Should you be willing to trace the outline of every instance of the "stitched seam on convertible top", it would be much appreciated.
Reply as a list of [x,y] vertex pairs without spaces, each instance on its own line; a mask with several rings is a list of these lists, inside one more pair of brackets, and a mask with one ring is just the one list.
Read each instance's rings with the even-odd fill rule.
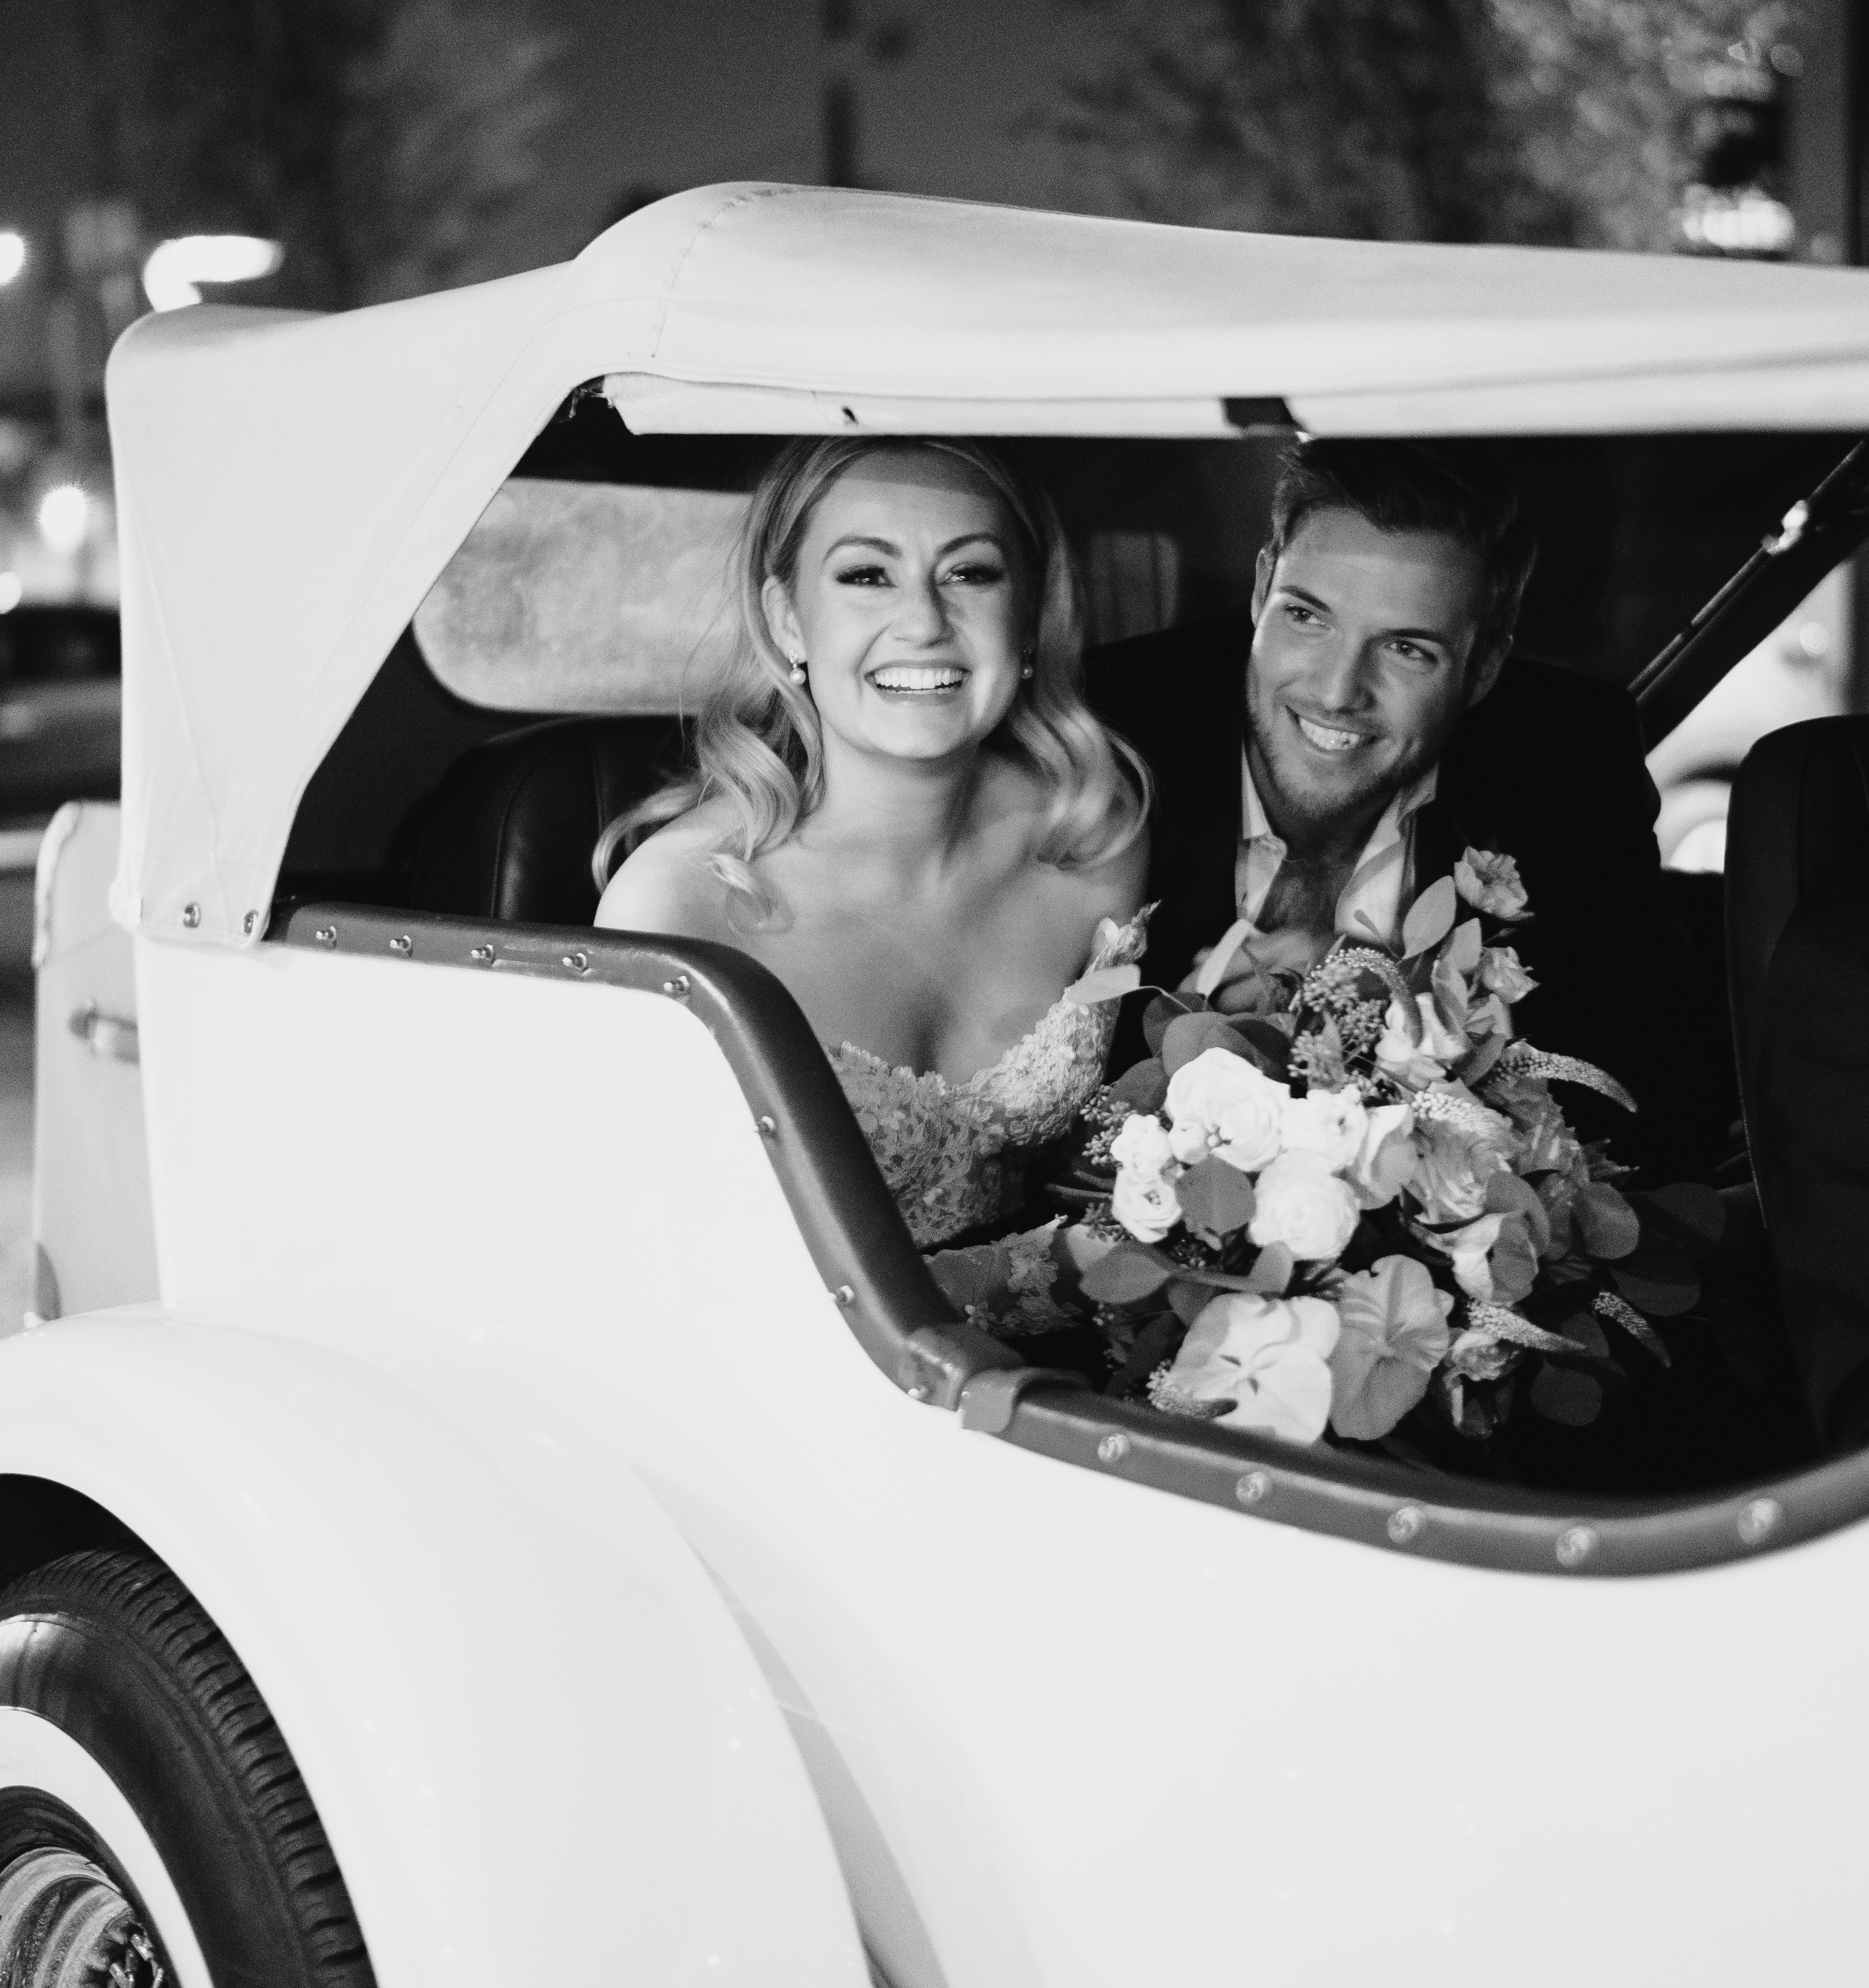
[[697,228],[672,273],[664,293],[663,300],[648,357],[652,360],[659,359],[661,343],[675,292],[687,264],[704,235],[739,208],[759,199],[772,198],[783,189],[761,187],[748,191],[726,203]]

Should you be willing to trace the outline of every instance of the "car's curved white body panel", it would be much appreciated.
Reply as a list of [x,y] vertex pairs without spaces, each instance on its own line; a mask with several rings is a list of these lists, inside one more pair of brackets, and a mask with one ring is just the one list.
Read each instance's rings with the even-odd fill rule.
[[[1869,1737],[1852,1708],[1869,1655],[1869,1618],[1834,1603],[1869,1571],[1862,1528],[1762,1560],[1668,1579],[1573,1583],[1416,1562],[1113,1480],[1011,1447],[905,1397],[865,1357],[811,1264],[735,1080],[703,1027],[677,1001],[618,989],[271,948],[247,955],[142,940],[138,958],[164,1296],[174,1312],[254,1334],[244,1361],[290,1363],[278,1339],[316,1343],[315,1370],[380,1371],[405,1408],[372,1425],[365,1452],[428,1428],[627,1560],[638,1472],[727,1592],[799,1737],[868,1940],[901,1988],[1127,1988],[1137,1981],[1713,1984],[1833,1976],[1869,1832],[1852,1793],[1869,1772]],[[583,1763],[591,1800],[642,1740],[620,1715],[660,1717],[652,1679],[620,1683],[619,1720]],[[554,1625],[567,1698],[606,1689],[601,1623]],[[357,1663],[337,1638],[274,1702],[295,1746],[327,1662]],[[347,1809],[332,1817],[346,1868],[374,1888],[383,1871]],[[321,1800],[354,1770],[312,1746],[302,1756]],[[354,1609],[357,1585],[327,1565],[328,1592]]]
[[[551,1425],[516,1397],[504,1422],[473,1428],[382,1361],[338,1346],[355,1331],[294,1339],[136,1307],[45,1326],[0,1346],[0,1467],[73,1486],[128,1523],[181,1576],[232,1641],[284,1730],[343,1868],[381,1988],[481,1988],[613,1978],[765,1988],[776,1979],[858,1986],[865,1967],[830,1843],[782,1718],[717,1591],[621,1456],[565,1458]],[[307,1259],[334,1253],[315,1223],[299,1239]]]

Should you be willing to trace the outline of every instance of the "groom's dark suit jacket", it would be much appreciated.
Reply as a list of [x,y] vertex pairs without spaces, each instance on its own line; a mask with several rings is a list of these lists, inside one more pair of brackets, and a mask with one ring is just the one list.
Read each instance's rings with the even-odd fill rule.
[[[1543,1050],[1587,1058],[1620,1078],[1641,1105],[1635,1118],[1578,1087],[1563,1087],[1559,1097],[1583,1137],[1612,1138],[1612,1153],[1654,1180],[1709,1177],[1722,1153],[1732,1058],[1730,1031],[1666,897],[1653,830],[1657,807],[1632,699],[1619,688],[1515,657],[1488,698],[1464,713],[1441,762],[1437,795],[1416,819],[1415,890],[1448,872],[1468,844],[1515,858],[1535,916],[1513,942],[1539,985],[1515,1012],[1521,1033]],[[1102,647],[1089,658],[1092,706],[1143,755],[1157,785],[1149,894],[1157,900],[1144,981],[1173,988],[1187,975],[1197,948],[1214,942],[1236,917],[1233,876],[1241,825],[1243,682],[1251,626],[1233,622],[1169,631]]]

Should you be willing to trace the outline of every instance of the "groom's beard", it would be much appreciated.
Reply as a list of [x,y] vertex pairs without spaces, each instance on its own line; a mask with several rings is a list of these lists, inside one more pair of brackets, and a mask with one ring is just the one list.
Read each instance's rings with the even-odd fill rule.
[[1289,720],[1275,695],[1264,691],[1249,664],[1245,680],[1244,715],[1248,752],[1252,752],[1254,777],[1275,829],[1295,844],[1358,844],[1369,833],[1392,799],[1437,761],[1446,742],[1444,735],[1419,741],[1399,758],[1389,758],[1359,768],[1353,762],[1333,778],[1321,779],[1302,747],[1288,736]]

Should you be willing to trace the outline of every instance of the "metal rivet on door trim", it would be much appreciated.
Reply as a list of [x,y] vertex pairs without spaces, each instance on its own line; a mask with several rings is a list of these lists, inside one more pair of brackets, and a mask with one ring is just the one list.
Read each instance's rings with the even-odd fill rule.
[[401,956],[408,957],[412,953],[413,942],[411,935],[407,934],[390,938],[388,943],[390,951]]
[[1580,1567],[1593,1555],[1599,1543],[1598,1535],[1593,1529],[1581,1525],[1569,1527],[1558,1537],[1554,1551],[1559,1566],[1568,1570]]
[[1400,1506],[1390,1514],[1387,1522],[1387,1533],[1392,1543],[1398,1546],[1406,1546],[1414,1541],[1426,1527],[1427,1515],[1418,1506],[1410,1504]]
[[1271,1479],[1269,1472],[1261,1469],[1254,1469],[1246,1472],[1238,1479],[1234,1489],[1235,1497],[1242,1506],[1249,1506],[1262,1501],[1271,1489]]
[[848,1307],[854,1304],[856,1295],[852,1286],[847,1283],[836,1286],[831,1295],[840,1307]]
[[1737,1534],[1742,1545],[1754,1547],[1762,1543],[1778,1526],[1783,1515],[1783,1508],[1776,1499],[1762,1497],[1749,1501],[1737,1516]]
[[776,1138],[777,1130],[776,1121],[770,1114],[760,1115],[755,1121],[756,1129],[762,1138],[769,1140]]
[[201,908],[198,902],[190,902],[184,905],[181,917],[185,928],[192,929],[198,928],[201,922]]
[[1130,1439],[1122,1432],[1112,1432],[1100,1440],[1096,1452],[1099,1460],[1105,1464],[1114,1464],[1120,1462],[1129,1455],[1131,1447]]
[[335,947],[338,935],[337,926],[334,924],[317,928],[313,935],[317,942],[327,947]]
[[496,957],[496,948],[490,943],[471,947],[469,956],[471,962],[486,965],[493,963]]
[[685,972],[677,974],[662,983],[662,990],[665,994],[676,999],[686,999],[691,992],[691,978]]
[[581,973],[585,972],[588,966],[588,955],[581,950],[563,955],[560,962],[566,968]]

